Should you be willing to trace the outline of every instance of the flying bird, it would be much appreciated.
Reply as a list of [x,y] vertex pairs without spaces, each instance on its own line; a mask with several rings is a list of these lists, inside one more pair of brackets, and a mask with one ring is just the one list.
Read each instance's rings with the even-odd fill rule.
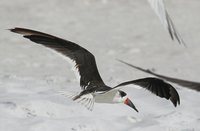
[[182,44],[186,46],[185,42],[184,41],[181,37],[177,30],[176,29],[167,11],[165,7],[164,2],[163,0],[148,0],[148,1],[152,8],[155,12],[156,14],[159,18],[162,24],[168,31],[173,41],[175,39],[180,43],[178,44]]
[[156,73],[151,71],[152,70],[146,69],[144,69],[140,67],[134,65],[123,61],[121,60],[117,60],[131,67],[141,71],[152,75],[165,80],[176,84],[187,88],[190,89],[194,90],[199,92],[200,90],[200,82],[190,81],[177,78],[175,78],[159,74]]
[[119,103],[123,103],[134,109],[134,110],[138,112],[138,110],[128,97],[124,91],[120,90],[123,86],[131,84],[143,87],[147,90],[160,97],[171,101],[175,107],[180,104],[180,100],[179,95],[175,88],[171,85],[167,83],[160,79],[151,77],[134,80],[124,82],[112,88],[106,85],[103,81],[98,71],[94,55],[84,48],[73,42],[56,37],[48,34],[37,31],[32,30],[23,28],[13,28],[15,29],[10,29],[10,31],[23,35],[23,37],[28,39],[36,43],[52,49],[56,51],[62,55],[71,59],[75,63],[75,67],[77,71],[80,76],[80,86],[82,90],[81,92],[72,96],[73,100],[81,103],[90,110],[94,109],[93,108],[94,102],[101,103],[112,103],[110,104]]

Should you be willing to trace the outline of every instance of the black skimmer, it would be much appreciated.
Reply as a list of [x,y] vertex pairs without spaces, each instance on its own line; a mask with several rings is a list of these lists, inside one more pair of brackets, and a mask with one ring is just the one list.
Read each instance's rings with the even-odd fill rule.
[[161,22],[166,29],[168,29],[168,31],[172,39],[172,40],[177,39],[177,41],[181,44],[185,45],[186,47],[186,44],[185,43],[176,29],[167,11],[164,4],[163,0],[148,0],[148,1],[152,8],[155,12],[159,18]]
[[131,84],[137,85],[142,87],[146,89],[156,95],[162,98],[165,98],[171,101],[175,107],[180,103],[179,95],[174,87],[160,79],[151,77],[145,78],[124,82],[112,88],[106,85],[103,81],[98,71],[96,64],[94,55],[84,48],[72,42],[44,33],[37,31],[32,30],[23,28],[16,28],[12,29],[9,29],[13,32],[24,35],[22,36],[36,43],[40,44],[44,46],[52,49],[75,62],[75,66],[80,76],[80,84],[82,91],[76,95],[71,98],[75,101],[82,102],[88,109],[92,110],[94,102],[101,103],[123,103],[138,111],[125,92],[118,89],[123,86]]
[[134,65],[123,61],[121,60],[117,60],[131,67],[141,71],[152,75],[165,80],[176,84],[187,88],[190,89],[198,91],[200,91],[200,82],[190,81],[177,78],[175,78],[159,74],[156,73],[148,69],[144,69],[140,67]]

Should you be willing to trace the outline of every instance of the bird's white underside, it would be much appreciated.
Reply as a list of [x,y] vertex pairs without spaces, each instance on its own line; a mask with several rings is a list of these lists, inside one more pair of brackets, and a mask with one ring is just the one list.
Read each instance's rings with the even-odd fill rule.
[[100,103],[114,103],[115,102],[114,98],[117,97],[116,95],[118,91],[119,90],[111,90],[113,91],[109,91],[104,93],[98,93],[98,92],[93,94],[94,98],[95,98],[95,102]]
[[[94,102],[99,103],[110,103],[108,104],[120,103],[124,102],[127,97],[128,96],[126,96],[122,98],[121,97],[117,89],[113,89],[113,90],[107,92],[101,93],[100,92],[90,93],[82,96],[76,100],[74,101],[78,103],[79,103],[85,107],[89,110],[91,111],[93,110]],[[78,95],[79,95],[79,92],[63,91],[59,91],[59,95],[60,94],[71,99],[72,99]]]

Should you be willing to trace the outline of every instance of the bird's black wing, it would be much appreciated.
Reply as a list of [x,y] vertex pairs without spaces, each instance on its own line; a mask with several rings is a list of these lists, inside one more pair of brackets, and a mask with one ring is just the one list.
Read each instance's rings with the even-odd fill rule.
[[113,89],[123,86],[131,84],[137,85],[146,89],[156,95],[162,98],[166,98],[168,100],[170,99],[174,106],[176,107],[178,103],[179,104],[180,104],[180,100],[179,95],[175,88],[171,85],[167,83],[160,79],[149,77],[147,78],[140,79],[124,82],[114,87]]
[[140,67],[133,65],[123,61],[119,60],[121,62],[131,67],[146,73],[153,75],[157,77],[165,80],[179,85],[187,88],[190,89],[197,91],[200,91],[200,82],[196,82],[192,81],[184,80],[176,78],[170,77],[163,75],[158,74],[151,71],[147,69],[144,69]]
[[15,29],[10,29],[11,31],[16,33],[21,34],[26,38],[36,43],[40,44],[44,46],[52,49],[56,51],[69,58],[77,64],[75,66],[79,73],[80,77],[80,85],[84,91],[86,88],[90,88],[92,84],[97,85],[104,85],[104,83],[99,73],[96,65],[95,58],[92,53],[80,46],[74,43],[67,40],[62,39],[48,34],[37,31],[32,30],[23,28],[13,28]]

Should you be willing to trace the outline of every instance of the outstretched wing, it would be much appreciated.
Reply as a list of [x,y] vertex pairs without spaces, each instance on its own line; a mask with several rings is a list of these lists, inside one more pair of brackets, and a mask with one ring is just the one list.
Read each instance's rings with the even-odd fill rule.
[[180,104],[180,100],[179,95],[175,88],[171,85],[167,83],[162,80],[155,78],[150,77],[146,78],[140,79],[124,82],[120,84],[115,87],[113,88],[115,88],[131,84],[137,85],[146,89],[156,95],[162,98],[166,98],[168,100],[170,99],[174,106],[176,107],[178,103],[179,104]]
[[198,91],[200,91],[200,83],[198,82],[191,81],[179,79],[178,78],[174,78],[163,75],[158,74],[151,71],[147,69],[144,69],[140,67],[138,67],[134,65],[127,63],[123,61],[119,60],[121,62],[131,67],[141,71],[155,76],[165,80],[179,85],[187,88],[190,89]]
[[177,40],[180,44],[184,44],[185,46],[185,43],[179,34],[174,25],[165,7],[163,0],[148,0],[148,1],[150,4],[152,8],[155,12],[159,18],[161,22],[166,29],[168,29],[170,35],[172,39],[172,40],[177,39]]
[[80,76],[80,85],[84,91],[87,87],[91,87],[90,85],[94,84],[97,85],[104,85],[104,83],[99,73],[96,65],[95,58],[92,53],[80,46],[74,43],[57,37],[44,33],[37,31],[32,30],[23,28],[15,28],[13,29],[9,29],[13,32],[21,34],[26,38],[36,43],[40,44],[44,46],[52,49],[56,51],[69,58],[76,63],[75,67],[77,68]]

